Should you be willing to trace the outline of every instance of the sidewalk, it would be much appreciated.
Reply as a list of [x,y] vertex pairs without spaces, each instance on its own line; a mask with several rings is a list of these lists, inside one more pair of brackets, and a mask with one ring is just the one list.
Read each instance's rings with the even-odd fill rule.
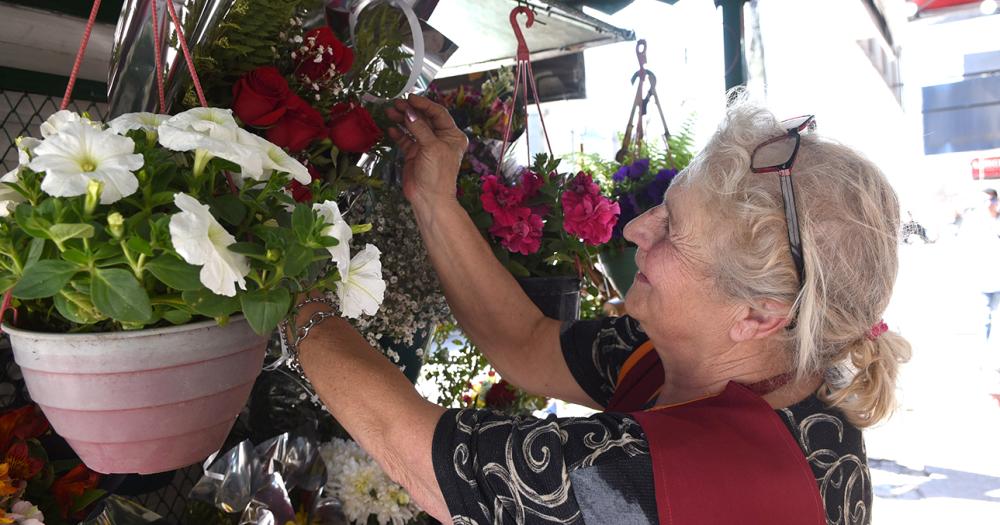
[[875,495],[873,525],[940,523],[971,525],[1000,524],[1000,372],[1000,336],[988,347],[984,344],[983,305],[975,285],[962,275],[963,264],[947,244],[903,246],[900,253],[901,265],[894,300],[885,318],[891,329],[901,331],[913,344],[913,359],[903,369],[900,379],[900,408],[891,420],[865,433]]

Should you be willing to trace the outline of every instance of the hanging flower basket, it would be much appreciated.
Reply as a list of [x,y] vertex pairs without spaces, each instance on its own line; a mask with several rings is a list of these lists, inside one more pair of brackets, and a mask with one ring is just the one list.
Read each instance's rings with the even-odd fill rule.
[[603,273],[607,276],[611,283],[618,292],[620,296],[624,298],[631,286],[638,270],[635,262],[635,258],[637,250],[636,246],[627,246],[620,250],[609,249],[599,252],[599,259],[603,269]]
[[173,327],[126,332],[82,334],[61,334],[34,332],[3,326],[11,339],[15,360],[22,370],[26,385],[57,433],[64,438],[91,469],[104,473],[154,473],[176,469],[200,461],[221,447],[250,392],[263,360],[267,339],[256,334],[241,316],[224,326],[208,321]]
[[554,277],[537,277],[517,278],[518,283],[528,296],[543,313],[547,317],[563,321],[570,320],[578,320],[580,316],[580,300],[581,280],[575,277],[567,276],[556,276]]
[[[336,294],[341,316],[376,314],[384,294],[379,250],[369,243],[355,253],[349,243],[372,226],[348,224],[338,209],[339,190],[312,177],[307,166],[280,146],[241,127],[228,109],[207,107],[172,1],[166,3],[202,106],[176,114],[126,113],[106,123],[66,110],[77,70],[72,71],[61,109],[40,126],[41,138],[18,138],[18,166],[3,177],[0,193],[0,312],[30,393],[52,424],[91,469],[105,473],[156,473],[199,462],[222,445],[261,368],[267,338],[280,324],[285,335],[298,297]],[[76,59],[79,64],[100,2],[96,0]],[[302,199],[294,199],[292,182],[309,187]]]

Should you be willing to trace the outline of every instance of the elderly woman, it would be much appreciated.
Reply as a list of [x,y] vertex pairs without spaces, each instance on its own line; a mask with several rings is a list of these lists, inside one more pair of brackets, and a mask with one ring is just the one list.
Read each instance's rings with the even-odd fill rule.
[[529,391],[605,410],[590,417],[536,419],[473,409],[447,410],[421,399],[401,375],[342,320],[322,314],[330,307],[319,302],[304,305],[298,322],[322,318],[299,348],[302,365],[333,414],[431,516],[453,523],[870,523],[872,492],[861,429],[885,418],[892,410],[897,366],[908,358],[910,345],[881,322],[897,274],[897,197],[878,168],[851,149],[811,134],[811,116],[780,123],[768,112],[743,102],[735,103],[707,147],[675,180],[662,204],[627,225],[625,236],[637,245],[638,274],[626,298],[627,317],[563,324],[542,315],[495,258],[455,196],[456,175],[467,142],[444,108],[413,95],[386,112],[400,127],[389,132],[405,154],[404,188],[455,317],[503,377]]

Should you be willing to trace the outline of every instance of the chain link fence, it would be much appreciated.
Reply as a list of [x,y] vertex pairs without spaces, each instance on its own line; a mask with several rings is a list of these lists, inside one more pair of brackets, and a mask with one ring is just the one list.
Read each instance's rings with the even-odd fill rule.
[[[0,114],[3,118],[0,122],[0,146],[3,152],[2,165],[4,173],[14,169],[18,162],[18,154],[15,141],[19,136],[30,136],[40,138],[39,127],[52,113],[58,111],[61,101],[59,97],[0,89]],[[93,119],[104,120],[108,110],[107,104],[94,101],[72,100],[68,109],[80,113],[88,113]]]

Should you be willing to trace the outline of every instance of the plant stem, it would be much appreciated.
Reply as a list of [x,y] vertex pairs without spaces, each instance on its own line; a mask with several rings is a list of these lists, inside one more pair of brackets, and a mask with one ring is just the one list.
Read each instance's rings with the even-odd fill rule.
[[132,257],[132,255],[128,249],[124,240],[120,241],[120,246],[127,261],[137,279],[141,282],[143,270],[144,255],[140,255],[140,258],[138,262]]

